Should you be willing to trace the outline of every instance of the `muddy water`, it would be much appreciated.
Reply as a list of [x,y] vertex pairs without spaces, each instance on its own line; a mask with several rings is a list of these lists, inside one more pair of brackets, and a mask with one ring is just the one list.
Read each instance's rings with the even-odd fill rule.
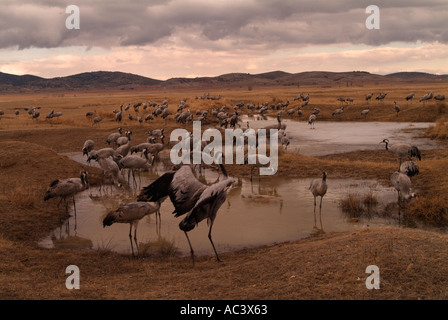
[[[339,201],[349,193],[373,194],[382,205],[395,201],[396,195],[392,189],[380,185],[375,181],[358,180],[360,181],[328,180],[329,190],[323,201],[321,226],[318,208],[315,220],[313,209],[313,197],[308,188],[311,179],[256,178],[252,183],[247,179],[239,179],[230,191],[226,201],[219,211],[213,227],[213,239],[218,251],[222,252],[249,247],[297,240],[321,232],[343,231],[357,229],[366,225],[377,226],[396,224],[396,220],[361,220],[357,222],[349,222],[344,216],[339,206]],[[91,248],[108,249],[124,253],[130,253],[129,224],[115,224],[103,229],[102,220],[109,210],[115,209],[121,204],[134,201],[140,187],[123,190],[115,189],[100,194],[97,188],[92,188],[78,195],[76,201],[77,213],[75,217],[72,209],[68,222],[39,243],[44,247],[63,246],[73,246],[90,244]],[[140,220],[137,236],[140,243],[155,242],[162,239],[174,244],[182,255],[189,254],[189,248],[185,235],[178,227],[181,217],[175,218],[171,213],[174,209],[169,199],[163,203],[161,212],[162,222],[159,229],[153,215]],[[214,254],[208,236],[208,224],[204,220],[188,234],[196,254]],[[158,177],[154,174],[147,172],[142,174],[141,186],[145,186]],[[205,174],[207,183],[213,183],[219,177],[215,171],[207,170]]]
[[[353,222],[346,219],[339,205],[340,201],[350,193],[362,195],[370,194],[377,198],[380,212],[385,205],[396,201],[396,192],[392,188],[383,186],[372,180],[338,180],[328,179],[329,190],[323,201],[321,225],[318,212],[316,218],[313,212],[313,198],[308,188],[311,179],[296,179],[269,177],[255,177],[253,183],[246,179],[239,179],[229,193],[228,198],[219,211],[213,227],[213,240],[219,252],[300,239],[321,232],[344,231],[357,229],[367,225],[374,226],[397,225],[397,219],[363,219]],[[100,194],[98,188],[92,188],[76,196],[77,211],[76,220],[72,209],[71,218],[39,243],[45,247],[61,246],[70,247],[102,248],[130,254],[129,225],[117,224],[104,228],[101,221],[108,211],[116,209],[120,205],[135,200],[139,189],[155,180],[163,171],[164,167],[157,167],[157,174],[146,172],[141,174],[141,183],[138,188],[108,189]],[[425,123],[333,122],[316,122],[316,129],[312,130],[305,121],[287,121],[287,132],[291,142],[289,149],[309,155],[320,155],[366,149],[384,150],[384,146],[378,144],[382,139],[389,138],[391,142],[411,141],[422,149],[436,147],[435,143],[428,139],[417,138],[419,131],[428,127],[431,123]],[[162,223],[156,226],[155,216],[145,217],[138,225],[138,240],[143,243],[156,242],[161,239],[175,245],[181,254],[189,254],[189,247],[184,233],[179,230],[178,225],[182,217],[176,219],[171,213],[174,209],[168,198],[161,206]],[[208,224],[204,221],[188,234],[196,254],[214,254],[207,236],[208,232]],[[243,122],[249,121],[250,127],[259,128],[273,123],[277,120],[257,121],[253,118],[246,118]],[[218,178],[217,171],[207,170],[203,182],[212,183]],[[74,160],[85,163],[85,159],[79,152],[67,155]],[[98,166],[93,161],[91,165]]]
[[[384,144],[378,144],[385,138],[389,139],[391,144],[396,143],[411,143],[417,146],[422,150],[435,148],[438,147],[437,142],[426,138],[419,137],[420,133],[434,123],[428,123],[386,122],[344,122],[316,121],[314,130],[310,126],[306,121],[295,121],[286,119],[281,122],[287,124],[286,133],[290,140],[289,151],[298,151],[302,154],[310,156],[321,156],[336,153],[340,153],[361,150],[384,150]],[[249,122],[250,127],[256,129],[262,128],[268,125],[275,124],[277,120],[269,120],[257,121],[257,117],[246,117],[242,120],[244,124],[242,128],[246,128],[246,122]]]

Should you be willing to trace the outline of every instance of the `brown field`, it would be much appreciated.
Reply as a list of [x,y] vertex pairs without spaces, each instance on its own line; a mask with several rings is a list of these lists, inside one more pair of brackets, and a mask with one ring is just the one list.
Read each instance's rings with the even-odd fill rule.
[[[88,168],[91,184],[98,183],[100,171],[77,163],[57,153],[80,151],[85,140],[94,139],[97,149],[106,147],[105,138],[118,127],[111,111],[126,103],[169,100],[169,107],[174,113],[180,100],[186,98],[191,111],[225,105],[229,107],[240,101],[260,103],[267,101],[274,103],[289,100],[291,107],[300,105],[292,100],[300,92],[310,94],[310,103],[303,110],[301,121],[306,121],[314,107],[320,108],[319,121],[334,120],[357,121],[433,121],[436,125],[425,133],[429,137],[443,141],[448,136],[446,103],[430,102],[423,105],[417,99],[429,91],[447,94],[448,83],[437,83],[328,88],[312,87],[245,88],[210,92],[214,97],[219,94],[223,97],[218,101],[195,99],[208,90],[196,91],[76,92],[0,96],[0,107],[5,113],[0,120],[0,261],[0,299],[288,299],[448,299],[448,235],[408,228],[366,228],[359,231],[324,234],[299,241],[222,254],[223,263],[217,263],[213,257],[198,257],[194,268],[190,259],[152,254],[150,249],[138,259],[106,250],[44,249],[37,246],[36,241],[59,225],[55,201],[43,202],[43,195],[52,179],[76,176],[82,167]],[[280,152],[278,175],[311,178],[318,177],[323,169],[333,178],[375,178],[387,184],[391,173],[396,167],[396,158],[386,152],[358,151],[321,157],[307,157],[296,153]],[[408,214],[432,224],[443,225],[448,224],[448,149],[423,150],[418,179],[413,180],[421,196],[408,204]],[[125,111],[121,127],[133,130],[133,141],[145,141],[148,129],[165,128],[165,135],[180,126],[171,118],[142,124],[129,120]],[[65,267],[71,264],[79,266],[81,273],[81,290],[66,290],[65,285]],[[365,268],[372,264],[379,265],[381,272],[381,290],[367,290],[365,286]],[[355,100],[336,120],[330,113],[340,107],[337,97],[351,97]],[[372,101],[368,104],[363,100],[366,93],[388,92],[385,102]],[[232,176],[249,176],[249,168],[233,164],[228,169]],[[94,110],[104,119],[97,126],[85,117],[85,113]],[[23,107],[41,106],[39,119],[32,120]],[[51,109],[63,112],[63,117],[51,121],[44,118]],[[409,92],[416,92],[416,101],[407,103],[404,98]],[[372,108],[366,119],[360,113],[368,105]],[[401,110],[397,117],[394,107],[394,99],[400,105]],[[203,127],[216,125],[215,121],[209,120]],[[16,109],[21,111],[18,117],[13,114]]]

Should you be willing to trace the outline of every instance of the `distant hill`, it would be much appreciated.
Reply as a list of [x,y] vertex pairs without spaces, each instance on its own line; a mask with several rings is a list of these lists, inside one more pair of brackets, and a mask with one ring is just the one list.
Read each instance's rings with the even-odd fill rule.
[[414,81],[419,80],[443,80],[448,78],[448,75],[437,75],[428,73],[418,72],[396,72],[398,73],[394,73],[386,75],[386,77],[393,78],[398,78],[412,80]]
[[448,75],[439,75],[417,72],[401,72],[384,75],[373,74],[363,71],[339,72],[315,71],[296,73],[289,73],[281,71],[275,71],[257,74],[241,73],[230,73],[212,77],[180,78],[172,78],[164,81],[141,76],[129,73],[117,72],[96,71],[77,74],[64,77],[58,77],[47,79],[31,75],[25,75],[19,76],[0,72],[0,93],[33,92],[48,91],[87,90],[129,90],[143,88],[181,89],[192,88],[200,89],[225,88],[276,86],[308,86],[312,85],[324,87],[341,86],[360,86],[371,83],[380,84],[380,83],[448,80]]
[[0,75],[0,92],[14,92],[18,91],[23,92],[30,92],[56,90],[97,90],[120,89],[131,89],[135,87],[152,86],[160,84],[162,81],[149,78],[129,73],[97,71],[98,72],[89,72],[63,77],[58,77],[47,79],[29,75],[19,76],[2,73]]
[[0,85],[1,85],[22,86],[35,81],[42,80],[43,78],[31,75],[21,75],[21,76],[10,74],[0,72]]

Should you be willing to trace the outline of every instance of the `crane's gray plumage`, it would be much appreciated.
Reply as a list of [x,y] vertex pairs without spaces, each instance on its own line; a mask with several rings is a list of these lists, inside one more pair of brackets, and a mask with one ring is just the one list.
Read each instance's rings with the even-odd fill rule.
[[[113,182],[117,187],[121,187],[121,184],[119,182],[119,168],[117,163],[111,158],[113,156],[104,156],[98,152],[91,152],[87,161],[89,162],[93,160],[97,161],[100,166],[103,170],[103,181],[105,176],[108,176],[112,178]],[[100,192],[102,187],[100,184]]]
[[403,173],[410,177],[419,174],[419,168],[417,164],[413,161],[406,161],[402,163],[400,167],[400,173]]
[[89,162],[93,159],[94,160],[93,156],[96,156],[100,158],[106,158],[114,156],[115,150],[111,148],[101,148],[103,149],[95,150],[91,150],[88,157],[87,162]]
[[394,101],[394,106],[396,113],[397,117],[398,115],[398,114],[400,111],[401,110],[399,106],[398,106],[396,101]]
[[320,202],[320,217],[321,229],[322,227],[321,213],[323,196],[325,196],[326,193],[328,188],[326,180],[327,176],[326,172],[324,170],[322,173],[322,179],[315,179],[310,182],[309,190],[310,190],[314,197],[314,210],[315,226],[316,224],[316,198],[320,196],[321,197]]
[[147,161],[147,159],[138,156],[132,155],[128,155],[125,157],[118,156],[121,158],[118,162],[118,167],[121,169],[129,169],[128,176],[128,181],[129,183],[130,173],[132,173],[134,183],[136,186],[135,172],[137,172],[141,183],[140,170],[147,170],[150,168],[150,164]]
[[406,101],[412,100],[411,101],[414,99],[415,95],[414,93],[410,93],[410,94],[406,96]]
[[97,124],[102,121],[102,118],[98,116],[96,117],[94,117],[93,120],[93,124]]
[[132,240],[132,228],[134,225],[134,241],[136,245],[137,249],[137,256],[139,253],[139,249],[137,239],[137,230],[138,224],[141,219],[147,215],[157,212],[160,207],[160,202],[156,202],[155,204],[151,204],[147,202],[131,202],[121,206],[117,209],[109,212],[103,220],[103,227],[110,226],[114,223],[129,223],[130,225],[129,235],[131,246],[133,256],[135,256],[134,251]]
[[234,183],[234,179],[228,177],[224,167],[221,163],[220,166],[225,178],[221,181],[209,186],[205,185],[198,181],[194,175],[190,166],[185,165],[176,170],[169,171],[142,190],[137,199],[140,201],[161,201],[169,196],[175,208],[173,213],[177,217],[186,214],[185,218],[180,222],[179,227],[185,233],[190,247],[192,260],[194,265],[194,252],[187,233],[193,229],[202,220],[207,219],[209,226],[209,230],[208,237],[213,247],[217,260],[220,261],[219,257],[211,237],[211,231],[217,212],[222,204],[225,200],[229,189]]
[[117,145],[119,147],[126,144],[127,143],[131,140],[131,136],[133,132],[130,130],[129,130],[125,132],[125,136],[121,136],[117,137],[116,141],[115,142]]
[[428,93],[422,96],[419,100],[419,102],[423,102],[421,101],[425,102],[432,99],[434,95],[433,92],[429,92],[431,93]]
[[370,106],[368,106],[368,108],[361,111],[361,115],[367,116],[369,114],[370,110]]
[[332,112],[332,116],[338,115],[343,113],[344,109],[344,106],[340,107],[342,108],[337,109]]
[[309,118],[308,124],[311,125],[311,129],[314,129],[314,124],[316,120],[316,116],[315,114],[311,114]]
[[61,201],[64,201],[66,205],[66,213],[67,211],[67,204],[66,199],[72,196],[74,205],[75,217],[76,215],[75,195],[80,192],[86,190],[88,187],[87,172],[83,170],[80,173],[80,178],[71,178],[62,180],[56,179],[52,181],[44,196],[44,202],[52,198],[60,198],[58,205],[58,210]]
[[112,142],[112,144],[117,144],[117,139],[121,137],[122,135],[122,128],[120,127],[119,126],[118,131],[119,132],[111,133],[106,140],[106,142],[109,146]]
[[84,155],[88,156],[88,155],[94,148],[94,141],[89,139],[90,140],[86,140],[83,146],[82,151],[84,157]]
[[404,202],[417,197],[417,194],[412,192],[411,188],[412,184],[410,178],[406,174],[399,172],[395,171],[391,176],[390,180],[394,188],[397,190],[398,194],[399,214],[399,218],[400,216],[400,212],[401,202]]
[[388,139],[382,139],[384,140],[379,143],[385,143],[385,146],[386,150],[398,156],[400,161],[400,165],[401,167],[402,159],[404,158],[408,158],[409,160],[413,157],[417,157],[420,161],[421,159],[421,153],[418,147],[409,145],[405,143],[401,143],[390,145]]
[[398,207],[399,221],[400,219],[400,214],[401,202],[404,202],[416,197],[418,196],[416,194],[411,192],[411,180],[406,174],[395,171],[391,176],[390,180],[394,188],[397,190],[398,194]]

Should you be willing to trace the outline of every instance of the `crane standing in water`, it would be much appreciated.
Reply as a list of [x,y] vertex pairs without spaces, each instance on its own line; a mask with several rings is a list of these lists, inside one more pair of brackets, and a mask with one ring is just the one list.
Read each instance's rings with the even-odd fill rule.
[[162,202],[168,195],[175,208],[173,214],[177,217],[186,214],[185,218],[179,223],[179,228],[184,232],[190,247],[191,258],[194,266],[194,252],[189,238],[187,232],[191,231],[202,220],[207,219],[209,226],[209,230],[208,237],[211,243],[218,262],[220,260],[211,236],[212,228],[217,212],[226,199],[227,193],[235,181],[233,178],[228,177],[227,172],[223,164],[219,164],[225,179],[209,186],[205,185],[198,181],[194,175],[190,166],[185,165],[176,170],[172,170],[167,172],[152,183],[146,187],[142,189],[137,199],[139,201]]

